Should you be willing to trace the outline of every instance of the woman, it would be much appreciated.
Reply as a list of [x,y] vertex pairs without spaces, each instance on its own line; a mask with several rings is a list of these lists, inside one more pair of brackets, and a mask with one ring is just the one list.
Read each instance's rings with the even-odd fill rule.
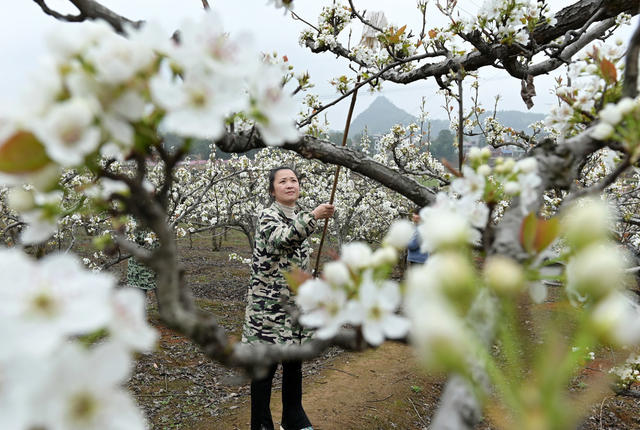
[[[269,194],[273,200],[272,205],[264,209],[258,218],[252,261],[252,273],[248,296],[242,340],[247,343],[262,343],[292,345],[302,343],[307,336],[306,332],[293,322],[288,310],[294,306],[294,301],[283,274],[295,267],[308,269],[310,249],[307,239],[316,227],[317,220],[331,217],[335,211],[333,205],[321,204],[310,212],[300,211],[295,207],[299,194],[299,176],[293,169],[283,166],[271,170],[269,174]],[[282,362],[283,372],[282,394],[283,406],[281,425],[284,430],[312,429],[311,424],[302,406],[302,379],[301,362]],[[270,409],[272,381],[277,365],[273,365],[265,378],[251,381],[251,430],[274,430]]]

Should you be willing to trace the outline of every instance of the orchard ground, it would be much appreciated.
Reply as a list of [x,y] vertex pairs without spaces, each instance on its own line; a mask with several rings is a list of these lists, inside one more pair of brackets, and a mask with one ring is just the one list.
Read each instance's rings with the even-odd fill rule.
[[[445,379],[442,375],[429,374],[418,367],[409,346],[387,341],[381,348],[360,353],[345,352],[335,348],[328,350],[320,357],[304,364],[304,406],[316,430],[345,429],[421,429],[428,427],[436,409]],[[166,328],[159,320],[155,303],[149,301],[149,318],[161,333],[159,346],[154,353],[140,355],[128,387],[144,411],[153,429],[249,429],[249,382],[242,373],[213,363],[183,336]],[[216,314],[220,322],[234,337],[239,338],[244,314],[245,294],[249,279],[249,267],[238,262],[228,260],[228,253],[235,252],[245,257],[251,254],[245,238],[232,230],[217,251],[212,250],[212,235],[196,235],[179,241],[181,260],[186,269],[187,283],[192,286],[199,306]],[[584,430],[607,429],[640,429],[640,399],[615,395],[609,392],[590,406],[589,415],[579,427]],[[601,350],[572,383],[572,390],[578,393],[611,366],[611,353]],[[279,374],[275,377],[272,401],[272,413],[277,428],[281,411]],[[113,269],[123,279],[126,269],[126,263],[121,263]],[[476,427],[480,429],[496,429],[489,418]],[[554,303],[545,303],[539,309],[547,313]]]

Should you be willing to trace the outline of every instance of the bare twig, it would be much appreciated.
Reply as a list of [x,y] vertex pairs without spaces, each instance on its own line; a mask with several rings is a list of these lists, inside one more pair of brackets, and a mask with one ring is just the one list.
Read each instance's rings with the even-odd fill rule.
[[290,11],[291,14],[294,20],[298,20],[301,21],[309,26],[318,32],[320,32],[320,30],[318,28],[307,21],[294,12],[292,11]]
[[349,0],[349,2],[352,11],[361,22],[366,26],[368,26],[381,33],[384,33],[384,30],[376,26],[367,20],[360,14],[358,12],[354,4],[353,5],[353,0]]

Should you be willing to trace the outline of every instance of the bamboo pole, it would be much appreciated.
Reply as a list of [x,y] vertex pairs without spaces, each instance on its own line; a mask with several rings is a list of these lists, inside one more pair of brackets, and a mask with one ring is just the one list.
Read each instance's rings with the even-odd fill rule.
[[[342,140],[342,148],[346,145],[347,138],[350,126],[352,116],[355,105],[358,89],[355,89],[352,95],[351,101],[347,117]],[[312,276],[317,277],[319,269],[321,254],[327,230],[329,220],[328,217],[325,221],[315,265]],[[341,166],[337,166],[335,172],[332,190],[330,195],[329,204],[333,204],[335,196],[339,174]],[[360,81],[360,76],[357,77],[356,86]]]

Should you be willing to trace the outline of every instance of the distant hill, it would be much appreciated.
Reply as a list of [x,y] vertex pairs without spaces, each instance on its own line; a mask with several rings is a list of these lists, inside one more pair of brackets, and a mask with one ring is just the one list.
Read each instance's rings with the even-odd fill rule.
[[407,125],[417,120],[416,117],[399,108],[393,104],[390,100],[383,96],[378,96],[367,109],[358,115],[352,122],[350,128],[349,136],[354,136],[362,133],[366,125],[369,135],[374,135],[388,132],[391,127],[397,124]]
[[[387,133],[393,125],[398,124],[408,125],[413,122],[417,122],[417,118],[394,105],[390,100],[383,96],[378,96],[367,109],[356,116],[350,127],[349,137],[353,137],[361,134],[366,126],[369,135],[374,135]],[[545,115],[543,114],[515,111],[497,111],[497,118],[503,125],[511,127],[517,130],[526,130],[531,123],[544,119]],[[440,131],[449,128],[449,120],[434,119],[429,121],[431,124],[431,135],[434,140]],[[490,114],[486,113],[481,115],[482,120]]]

